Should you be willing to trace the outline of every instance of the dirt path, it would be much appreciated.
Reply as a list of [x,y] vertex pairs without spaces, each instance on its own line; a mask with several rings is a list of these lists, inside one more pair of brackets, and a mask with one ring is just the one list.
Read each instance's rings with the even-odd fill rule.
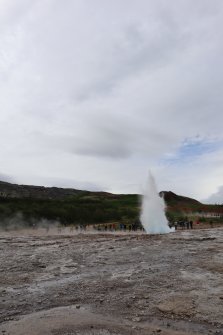
[[209,229],[211,230],[179,231],[172,234],[155,236],[127,234],[82,234],[74,235],[20,236],[0,235],[0,334],[15,335],[25,334],[30,335],[49,334],[58,335],[95,334],[99,335],[150,334],[223,334],[223,229]]

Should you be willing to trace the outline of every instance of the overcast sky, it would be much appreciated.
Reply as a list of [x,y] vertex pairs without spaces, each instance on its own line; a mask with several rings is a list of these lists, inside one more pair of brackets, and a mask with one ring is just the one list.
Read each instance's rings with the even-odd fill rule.
[[69,187],[92,190],[101,190],[118,193],[141,193],[150,168],[155,176],[159,190],[168,190],[200,200],[207,199],[213,202],[223,203],[223,23],[223,0],[217,0],[72,0],[0,0],[0,179],[17,183]]

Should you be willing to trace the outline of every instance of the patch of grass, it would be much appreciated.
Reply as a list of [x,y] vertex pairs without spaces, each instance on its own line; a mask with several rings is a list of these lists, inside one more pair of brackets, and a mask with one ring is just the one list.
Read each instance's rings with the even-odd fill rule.
[[21,199],[15,198],[0,198],[0,221],[4,222],[9,218],[11,218],[19,213],[27,223],[34,220],[41,220],[43,219],[60,221],[63,225],[78,224],[84,224],[82,225],[118,221],[125,219],[133,222],[138,219],[139,213],[137,195],[107,197],[100,195],[79,194],[62,200],[38,199],[25,198]]

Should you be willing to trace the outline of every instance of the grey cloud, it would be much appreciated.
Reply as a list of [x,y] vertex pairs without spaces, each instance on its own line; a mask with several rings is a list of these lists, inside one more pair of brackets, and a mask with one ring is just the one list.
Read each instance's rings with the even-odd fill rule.
[[95,129],[90,129],[81,135],[77,136],[73,135],[69,136],[64,135],[60,136],[51,136],[44,134],[39,133],[38,138],[39,143],[45,144],[48,148],[48,150],[51,148],[62,152],[66,152],[77,155],[90,156],[101,158],[120,159],[124,159],[128,158],[132,155],[133,151],[129,142],[127,138],[127,134],[119,129],[119,130],[107,127],[96,127]]
[[126,141],[123,141],[123,136],[117,133],[113,138],[114,131],[110,132],[107,131],[102,137],[102,132],[99,136],[95,136],[88,139],[82,138],[77,141],[73,141],[73,146],[72,152],[79,155],[93,156],[98,157],[117,159],[125,159],[131,156],[132,152]]
[[87,124],[80,134],[73,134],[69,136],[65,135],[56,137],[53,136],[43,135],[46,139],[46,143],[51,143],[51,145],[56,147],[61,150],[70,152],[77,155],[91,156],[100,158],[121,159],[128,159],[135,156],[140,156],[149,155],[153,157],[158,157],[166,148],[174,145],[175,141],[174,136],[165,131],[161,131],[154,127],[152,123],[136,117],[133,118],[129,117],[111,115],[107,114],[106,116],[101,115],[96,121],[90,116]]
[[36,5],[38,2],[38,0],[31,0],[33,1],[25,0],[20,0],[20,2],[15,2],[12,0],[2,0],[0,4],[0,21],[1,33],[2,33],[10,28],[12,29],[14,27],[23,20],[23,18],[27,16],[32,10]]
[[[2,144],[0,162],[3,171],[9,171],[10,175],[26,173],[37,178],[37,174],[49,178],[56,169],[54,178],[63,178],[64,174],[71,181],[73,174],[78,174],[77,180],[87,180],[91,183],[101,184],[97,173],[86,170],[90,163],[98,171],[103,185],[114,184],[116,179],[122,179],[124,184],[129,184],[128,178],[138,181],[144,168],[147,172],[149,163],[157,166],[164,155],[174,153],[185,138],[195,137],[198,133],[203,137],[222,137],[223,105],[221,90],[223,78],[222,68],[222,38],[223,6],[220,1],[174,1],[170,4],[159,0],[153,1],[141,0],[137,2],[128,0],[107,2],[81,0],[64,2],[58,1],[33,1],[21,0],[19,5],[14,1],[9,0],[0,3],[0,16],[4,14],[4,21],[1,25],[0,84],[0,139]],[[213,185],[222,185],[223,181],[219,174]],[[196,175],[200,181],[199,166],[196,170]],[[208,155],[202,165],[207,166]],[[128,168],[129,175],[121,173]],[[51,170],[53,161],[57,168]],[[207,171],[216,171],[214,166]],[[180,171],[175,170],[174,173],[180,175]],[[173,182],[175,177],[170,174]],[[183,178],[179,176],[179,183]]]
[[90,99],[98,95],[103,95],[110,94],[112,90],[116,89],[124,80],[128,80],[128,78],[136,76],[142,71],[147,72],[148,76],[158,68],[163,67],[176,58],[178,54],[182,54],[189,45],[190,35],[183,32],[174,33],[174,31],[178,31],[177,27],[169,25],[162,25],[160,21],[160,25],[156,24],[153,34],[150,30],[149,23],[146,31],[136,24],[124,28],[124,29],[117,38],[110,41],[110,45],[108,49],[105,53],[101,68],[102,72],[99,78],[95,78],[89,85],[83,87],[81,92],[78,93],[77,99],[81,101],[86,99]]

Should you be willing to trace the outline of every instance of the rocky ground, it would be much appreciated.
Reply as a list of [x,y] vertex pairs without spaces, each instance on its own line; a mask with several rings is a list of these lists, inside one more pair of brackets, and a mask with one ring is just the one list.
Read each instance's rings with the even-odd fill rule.
[[185,334],[223,334],[223,229],[206,229],[208,230],[180,231],[166,235],[124,234],[90,234],[78,234],[66,232],[56,233],[49,231],[44,234],[34,230],[28,234],[24,232],[2,233],[0,239],[0,334],[11,335],[77,335],[115,335]]

